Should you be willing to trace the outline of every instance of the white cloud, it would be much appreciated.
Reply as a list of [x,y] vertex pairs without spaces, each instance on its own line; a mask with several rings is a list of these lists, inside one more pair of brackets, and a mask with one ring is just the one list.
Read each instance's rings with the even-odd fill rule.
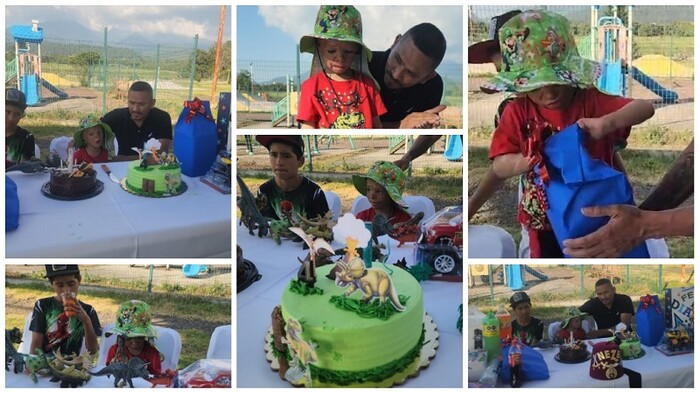
[[[389,49],[397,34],[402,34],[411,27],[417,24],[425,22],[433,23],[442,31],[446,38],[448,46],[446,59],[451,61],[462,62],[463,42],[462,28],[463,24],[462,6],[361,6],[356,6],[362,15],[363,27],[363,40],[366,45],[373,50],[379,51]],[[299,40],[301,36],[313,32],[313,27],[318,9],[318,6],[259,6],[259,13],[269,28],[276,28],[290,36],[295,40]]]

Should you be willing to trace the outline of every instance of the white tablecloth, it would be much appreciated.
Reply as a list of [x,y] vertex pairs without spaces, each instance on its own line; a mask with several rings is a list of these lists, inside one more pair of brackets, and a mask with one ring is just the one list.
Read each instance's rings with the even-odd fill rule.
[[[180,196],[161,198],[150,198],[137,196],[127,192],[114,182],[97,166],[98,179],[104,183],[104,190],[97,196],[81,201],[61,201],[48,198],[41,193],[41,186],[49,180],[49,173],[26,174],[14,172],[7,173],[17,184],[20,203],[19,229],[6,234],[6,257],[180,257],[231,257],[231,194],[221,194],[196,178],[182,177],[189,189]],[[120,179],[126,176],[127,162],[107,163],[114,175]]]
[[[665,356],[652,347],[641,345],[646,353],[643,357],[633,360],[623,360],[622,364],[626,368],[638,372],[642,375],[642,388],[694,388],[694,357],[692,353],[683,355],[671,356]],[[564,388],[569,387],[584,388],[604,388],[629,387],[629,380],[627,376],[615,380],[605,381],[591,378],[589,374],[590,360],[579,364],[563,364],[553,359],[558,352],[558,347],[547,349],[540,349],[545,361],[548,365],[550,376],[549,380],[529,381],[523,384],[523,388]],[[604,338],[591,341],[595,343],[609,340]],[[509,387],[504,383],[499,381],[499,387]],[[592,351],[589,344],[587,350]]]
[[[11,371],[5,371],[5,388],[34,388],[38,389],[49,388],[56,389],[60,388],[60,382],[50,382],[50,377],[37,375],[38,381],[37,383],[32,382],[26,370],[20,374],[15,374]],[[100,376],[93,376],[90,380],[78,388],[114,388],[114,377]],[[141,378],[134,378],[132,381],[135,388],[150,388],[152,384]],[[124,387],[129,388],[128,384]],[[164,386],[156,386],[161,388]]]
[[[290,388],[289,383],[280,379],[276,372],[272,371],[263,350],[265,336],[271,324],[271,313],[273,308],[278,305],[283,291],[291,279],[296,277],[299,266],[296,257],[304,258],[309,251],[302,249],[301,243],[283,240],[281,245],[277,246],[270,237],[261,238],[249,235],[246,228],[242,226],[237,229],[237,243],[243,250],[244,258],[255,264],[262,278],[237,295],[237,388],[268,387]],[[453,283],[437,281],[422,281],[425,310],[433,319],[437,325],[439,334],[439,347],[428,368],[421,371],[418,377],[408,379],[402,387],[463,387],[463,375],[462,336],[457,329],[458,307],[462,302],[462,282]],[[402,257],[406,258],[410,265],[413,260],[413,244],[406,244],[398,249],[397,242],[390,240],[391,251],[388,262],[392,264]],[[380,241],[386,243],[389,238],[383,237]],[[334,248],[341,245],[333,243]]]

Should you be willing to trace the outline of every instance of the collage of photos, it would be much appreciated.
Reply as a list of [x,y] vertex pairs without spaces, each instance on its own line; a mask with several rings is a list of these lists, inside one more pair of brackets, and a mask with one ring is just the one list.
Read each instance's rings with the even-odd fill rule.
[[5,389],[117,388],[221,388],[241,390],[313,388],[474,389],[546,388],[621,389],[694,388],[694,101],[695,5],[526,5],[497,2],[422,4],[259,4],[5,6],[5,263]]

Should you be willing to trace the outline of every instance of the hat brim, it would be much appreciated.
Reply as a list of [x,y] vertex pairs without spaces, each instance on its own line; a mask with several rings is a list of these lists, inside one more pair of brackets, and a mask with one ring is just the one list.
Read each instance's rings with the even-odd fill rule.
[[468,64],[481,64],[492,63],[492,60],[495,55],[500,55],[500,48],[498,42],[495,40],[487,40],[472,45],[468,47]]
[[[381,180],[365,175],[353,175],[352,178],[353,184],[357,191],[366,197],[367,192],[366,187],[367,179],[371,179],[381,185]],[[402,209],[407,212],[408,206],[405,201],[401,198],[397,196],[392,196],[387,190],[387,193],[392,200]]]
[[480,87],[482,91],[489,94],[499,92],[516,92],[523,93],[532,91],[548,85],[565,85],[582,88],[586,88],[595,86],[598,79],[602,73],[602,66],[600,63],[580,57],[573,57],[566,61],[557,65],[531,70],[511,72],[507,71],[503,71],[492,78],[485,84]]
[[361,41],[356,39],[348,38],[333,38],[325,36],[311,34],[309,35],[304,35],[300,40],[300,52],[305,53],[316,54],[316,39],[334,40],[347,42],[351,42],[359,44],[363,49],[365,53],[368,63],[372,58],[372,51]]
[[98,122],[90,125],[81,129],[74,133],[73,140],[74,138],[74,146],[77,148],[82,148],[85,146],[85,142],[82,136],[82,132],[90,128],[99,125],[103,131],[103,135],[102,148],[109,150],[108,146],[110,141],[115,137],[109,125],[105,123]]
[[295,146],[299,147],[303,154],[304,150],[304,146],[303,139],[301,139],[301,145],[299,139],[293,136],[285,135],[257,135],[255,138],[257,142],[258,142],[267,149],[269,150],[271,143],[276,140],[280,140],[288,143]]

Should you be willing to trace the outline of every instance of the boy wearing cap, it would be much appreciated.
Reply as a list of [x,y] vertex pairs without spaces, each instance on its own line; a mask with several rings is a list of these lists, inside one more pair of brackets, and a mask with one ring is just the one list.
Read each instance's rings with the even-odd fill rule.
[[16,88],[6,88],[6,95],[5,125],[6,129],[6,169],[21,162],[33,159],[35,155],[35,140],[33,135],[25,129],[19,126],[19,122],[24,115],[27,106],[25,94]]
[[112,140],[113,134],[110,126],[102,122],[95,115],[89,115],[80,121],[79,125],[79,129],[74,135],[74,146],[79,149],[75,153],[73,158],[74,162],[79,164],[83,162],[90,163],[101,163],[109,161],[109,150],[108,145]]
[[152,314],[150,306],[145,302],[138,300],[131,300],[121,304],[117,312],[115,326],[107,332],[105,336],[118,335],[117,341],[108,351],[106,365],[116,362],[127,363],[132,357],[137,357],[146,362],[149,373],[156,376],[161,374],[161,363],[163,356],[155,346],[155,342],[158,337],[158,332],[152,324]]
[[81,282],[80,270],[77,265],[46,265],[46,275],[55,293],[52,297],[42,298],[35,303],[29,329],[32,333],[32,339],[30,347],[30,353],[35,354],[35,350],[39,349],[44,352],[52,352],[59,349],[63,355],[80,354],[84,339],[86,351],[95,355],[98,351],[97,338],[101,335],[102,329],[96,312],[92,306],[76,299]]
[[516,317],[511,323],[512,333],[513,338],[519,338],[524,345],[532,346],[543,339],[544,323],[540,320],[531,316],[531,301],[529,296],[524,291],[520,291],[513,294],[510,299],[510,303],[511,307],[515,313]]
[[551,135],[575,123],[590,135],[585,147],[592,158],[602,160],[613,167],[614,147],[624,145],[633,125],[639,124],[653,115],[654,109],[650,102],[608,95],[597,90],[595,83],[601,72],[601,66],[593,61],[580,57],[566,18],[547,10],[529,10],[511,19],[498,31],[503,61],[501,72],[480,88],[488,93],[503,91],[523,94],[507,105],[492,138],[490,153],[495,174],[502,180],[526,172],[522,180],[523,196],[520,201],[518,216],[519,221],[527,226],[530,245],[530,257],[564,257],[546,215],[547,202],[541,189],[535,182],[534,166],[544,164],[543,151],[544,141]]
[[362,23],[360,14],[354,6],[321,6],[318,11],[313,34],[303,36],[300,41],[300,51],[313,54],[311,77],[302,84],[297,119],[303,128],[369,129],[382,127],[379,117],[387,111],[380,97],[378,88],[369,71],[367,62],[372,56],[372,52],[362,43]]
[[377,161],[369,169],[367,175],[353,175],[353,183],[357,191],[366,196],[370,203],[371,207],[358,213],[356,218],[368,222],[373,221],[374,217],[381,214],[387,218],[389,223],[393,224],[405,222],[411,219],[411,215],[406,212],[408,206],[402,199],[402,194],[405,186],[406,176],[399,167],[392,163],[387,161]]
[[319,186],[307,178],[298,173],[304,162],[304,144],[300,135],[288,135],[266,136],[258,135],[255,140],[268,149],[270,162],[274,177],[260,186],[258,194],[267,200],[266,206],[261,211],[262,215],[277,220],[286,217],[296,218],[303,216],[308,219],[313,219],[326,214],[329,210],[324,193]]

